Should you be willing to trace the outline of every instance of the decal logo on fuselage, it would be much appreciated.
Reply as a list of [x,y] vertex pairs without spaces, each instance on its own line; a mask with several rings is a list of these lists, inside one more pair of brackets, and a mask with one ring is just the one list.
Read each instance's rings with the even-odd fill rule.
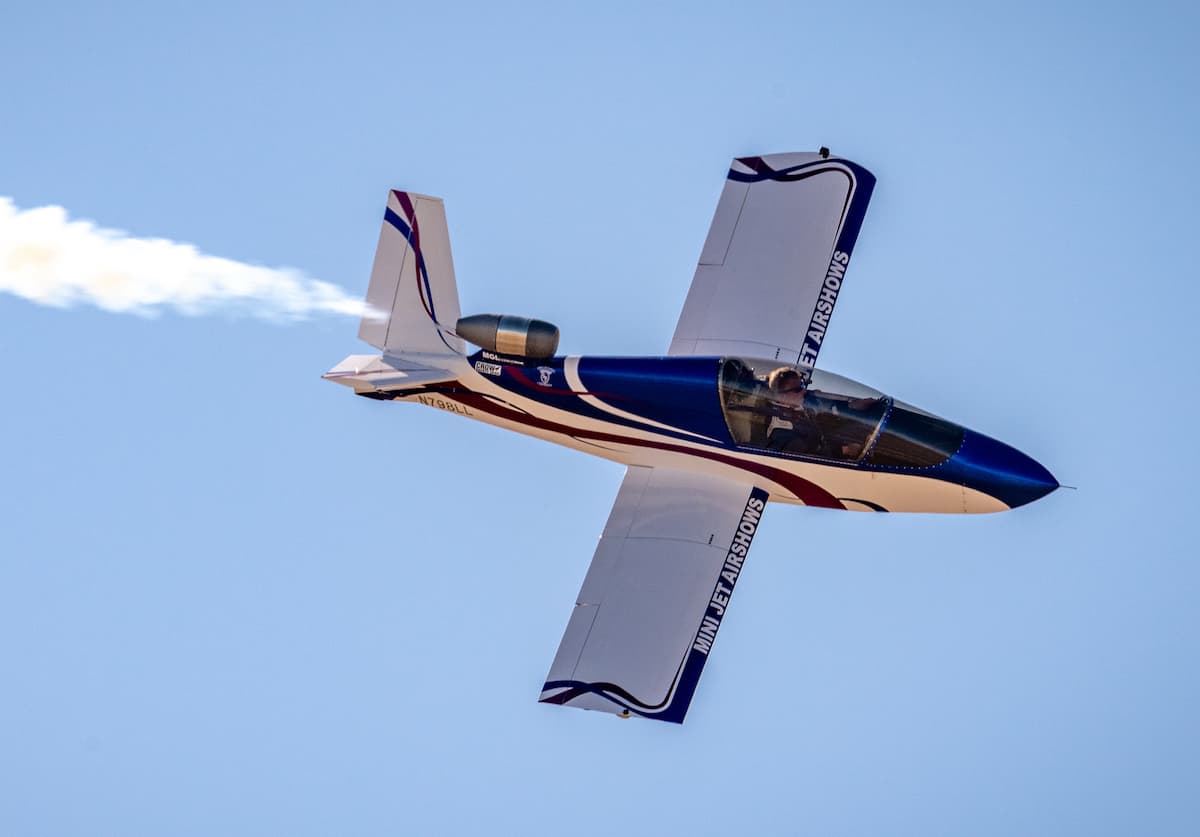
[[550,386],[553,373],[555,370],[552,368],[542,366],[537,368],[539,375],[539,384],[542,386]]
[[506,365],[511,365],[526,366],[528,361],[524,358],[513,356],[501,355],[485,350],[481,350],[480,354],[486,360],[495,362]]
[[430,395],[421,394],[417,396],[417,400],[422,404],[460,415],[470,417],[471,413],[463,406],[457,403]]
[[481,360],[475,362],[474,367],[479,373],[491,376],[500,376],[502,373],[502,367],[497,364],[486,362]]
[[813,367],[838,296],[849,257],[848,253],[838,250],[833,253],[822,287],[810,320],[799,359],[799,366]]
[[767,497],[766,492],[756,488],[751,493],[733,538],[701,624],[694,639],[692,649],[707,656],[709,652],[739,576],[761,517]]

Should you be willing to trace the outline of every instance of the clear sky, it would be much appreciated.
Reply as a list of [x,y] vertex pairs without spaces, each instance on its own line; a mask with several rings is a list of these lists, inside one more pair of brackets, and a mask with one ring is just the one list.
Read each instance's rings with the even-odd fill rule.
[[0,833],[8,835],[651,834],[1192,835],[1200,818],[1200,571],[1195,543],[1198,110],[1200,16],[1184,4],[809,5],[742,2],[657,4],[17,4],[0,27],[0,193],[22,208],[59,204],[75,217],[259,266],[289,266],[362,295],[389,186],[445,196],[464,313],[502,311],[555,321],[566,353],[651,354],[665,352],[731,156],[827,147],[870,168],[879,178],[821,364],[1019,447],[1077,487],[1011,513],[973,518],[852,514],[770,507],[684,727],[537,705],[536,700],[621,476],[621,467],[424,408],[360,400],[318,376],[360,345],[353,317],[327,314],[288,324],[237,313],[144,316],[41,305],[0,293],[0,347],[8,378],[0,414]]

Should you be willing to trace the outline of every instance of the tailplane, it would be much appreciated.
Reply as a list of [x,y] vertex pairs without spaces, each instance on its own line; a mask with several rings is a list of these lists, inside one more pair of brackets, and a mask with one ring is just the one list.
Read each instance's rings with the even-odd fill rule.
[[352,388],[356,393],[373,397],[393,397],[409,390],[420,389],[431,384],[453,381],[458,376],[454,370],[429,365],[420,361],[429,359],[438,360],[424,355],[419,358],[372,355],[351,355],[323,375],[324,379]]

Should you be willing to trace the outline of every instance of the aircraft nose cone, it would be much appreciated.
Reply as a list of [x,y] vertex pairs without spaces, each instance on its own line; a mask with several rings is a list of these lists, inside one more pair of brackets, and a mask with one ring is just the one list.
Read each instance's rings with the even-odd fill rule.
[[986,493],[1013,508],[1024,505],[1047,495],[1060,486],[1057,480],[1046,468],[1029,456],[1010,446],[982,434],[966,429],[962,446],[949,462],[958,473],[964,485]]

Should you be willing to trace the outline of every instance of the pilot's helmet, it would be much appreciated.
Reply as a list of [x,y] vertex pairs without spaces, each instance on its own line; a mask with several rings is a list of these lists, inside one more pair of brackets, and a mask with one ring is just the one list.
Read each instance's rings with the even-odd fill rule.
[[807,388],[811,381],[811,370],[789,366],[785,366],[776,369],[769,374],[768,382],[770,389],[776,392],[801,390]]

